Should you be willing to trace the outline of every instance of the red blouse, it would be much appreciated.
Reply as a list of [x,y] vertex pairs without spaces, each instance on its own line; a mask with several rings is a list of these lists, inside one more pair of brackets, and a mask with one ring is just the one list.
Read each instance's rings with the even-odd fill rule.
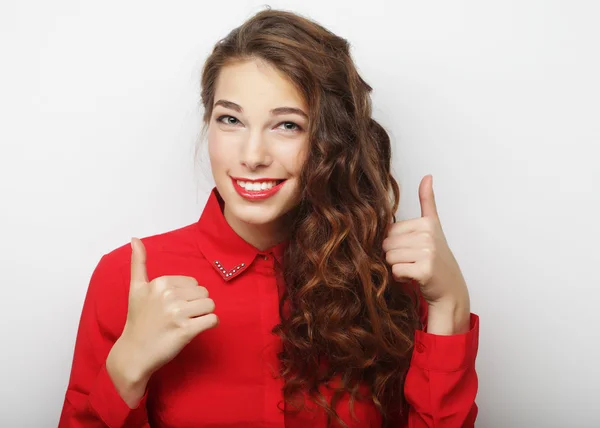
[[[279,322],[277,280],[277,264],[282,262],[284,243],[261,252],[242,239],[230,227],[222,214],[223,202],[215,187],[198,222],[176,230],[142,239],[147,251],[147,265],[149,280],[164,275],[183,275],[193,277],[207,289],[215,304],[220,323],[218,327],[200,333],[170,362],[153,374],[144,397],[137,409],[130,409],[117,392],[106,370],[105,362],[111,348],[122,332],[126,320],[130,273],[131,246],[127,244],[103,256],[92,274],[82,312],[75,347],[71,374],[58,427],[135,427],[180,428],[195,427],[301,428],[326,426],[326,414],[307,400],[307,407],[317,409],[294,415],[284,415],[277,407],[282,398],[282,381],[273,376],[278,366],[277,353],[280,340],[270,331]],[[405,395],[411,406],[408,425],[399,423],[398,427],[473,427],[477,412],[475,401],[478,382],[474,364],[478,347],[478,316],[471,313],[471,330],[463,335],[439,336],[417,330],[411,365],[405,383]],[[372,402],[355,402],[354,409],[357,420],[351,417],[347,398],[337,406],[338,414],[352,428],[381,427],[381,417]]]

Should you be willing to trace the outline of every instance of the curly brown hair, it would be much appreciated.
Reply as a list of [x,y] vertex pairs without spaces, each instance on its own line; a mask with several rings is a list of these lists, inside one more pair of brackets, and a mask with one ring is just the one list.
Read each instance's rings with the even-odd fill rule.
[[[309,154],[300,176],[301,201],[295,210],[283,266],[285,289],[280,302],[281,323],[272,330],[282,338],[281,373],[285,381],[283,389],[286,411],[297,412],[304,407],[295,400],[304,392],[327,412],[329,427],[334,419],[344,426],[336,411],[336,404],[344,394],[350,394],[350,404],[361,397],[358,386],[367,385],[373,402],[382,414],[385,426],[406,409],[403,392],[404,379],[410,363],[415,329],[419,327],[419,302],[415,289],[395,283],[381,247],[389,226],[394,220],[399,201],[399,186],[391,174],[391,147],[389,135],[371,116],[371,88],[359,75],[351,57],[348,41],[334,34],[312,20],[294,13],[270,8],[256,14],[217,43],[204,66],[201,83],[205,125],[210,121],[217,79],[222,67],[234,61],[256,59],[266,61],[284,73],[303,95],[309,107]],[[329,404],[319,389],[336,377],[340,380]]]

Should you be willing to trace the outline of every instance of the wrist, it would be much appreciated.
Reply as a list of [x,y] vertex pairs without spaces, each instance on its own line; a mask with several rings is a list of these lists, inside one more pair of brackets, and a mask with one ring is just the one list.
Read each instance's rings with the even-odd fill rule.
[[429,304],[428,313],[427,332],[439,335],[447,335],[462,334],[468,332],[470,327],[470,303],[468,293],[464,293],[467,295],[460,298],[445,299],[435,302]]
[[116,360],[127,379],[132,383],[137,383],[147,381],[154,371],[149,367],[146,359],[144,353],[140,350],[139,346],[124,333],[119,338],[115,343],[113,348],[115,352]]
[[116,341],[108,355],[106,362],[106,369],[115,387],[121,396],[130,408],[135,408],[143,397],[151,374],[148,370],[145,370],[143,365],[138,357],[139,353],[122,337]]

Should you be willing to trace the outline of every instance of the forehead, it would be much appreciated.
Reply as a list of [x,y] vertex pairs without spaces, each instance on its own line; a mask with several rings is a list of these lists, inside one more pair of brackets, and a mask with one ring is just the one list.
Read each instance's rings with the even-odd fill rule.
[[245,109],[270,109],[282,106],[307,108],[303,96],[283,73],[264,61],[255,59],[228,64],[222,68],[218,77],[215,92],[215,100],[224,99],[240,104]]

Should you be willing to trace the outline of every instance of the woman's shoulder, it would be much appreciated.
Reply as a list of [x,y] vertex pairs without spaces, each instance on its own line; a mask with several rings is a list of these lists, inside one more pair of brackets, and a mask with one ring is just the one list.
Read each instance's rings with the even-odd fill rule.
[[[149,277],[164,275],[165,268],[171,266],[189,262],[190,258],[194,259],[201,256],[198,246],[196,223],[188,225],[157,234],[139,237],[146,250],[146,261]],[[108,251],[101,256],[92,274],[90,286],[94,286],[115,291],[115,287],[120,288],[129,285],[132,248],[129,241]]]
[[[147,258],[147,264],[157,263],[162,264],[166,258],[182,256],[198,253],[197,223],[193,223],[182,227],[151,235],[138,237],[142,242],[146,250]],[[132,248],[129,241],[114,248],[102,255],[98,267],[104,270],[117,271],[125,269],[128,271],[130,267]]]

